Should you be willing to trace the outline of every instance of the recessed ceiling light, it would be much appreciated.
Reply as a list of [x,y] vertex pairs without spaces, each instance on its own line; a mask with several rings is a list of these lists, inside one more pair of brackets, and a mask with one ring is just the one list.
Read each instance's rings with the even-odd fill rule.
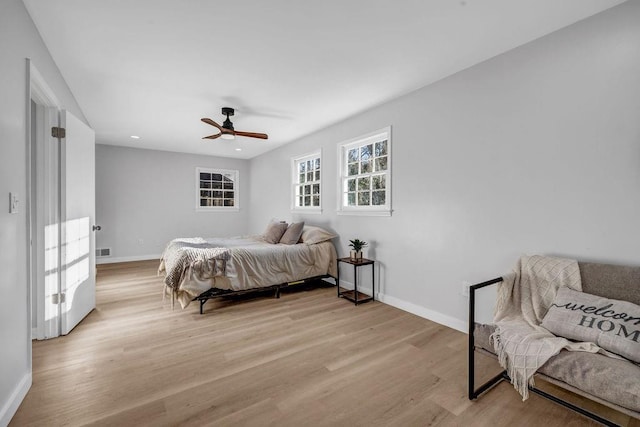
[[134,139],[140,139],[140,136],[135,135],[131,135],[131,138]]
[[242,151],[242,149],[240,148],[235,148],[235,151]]

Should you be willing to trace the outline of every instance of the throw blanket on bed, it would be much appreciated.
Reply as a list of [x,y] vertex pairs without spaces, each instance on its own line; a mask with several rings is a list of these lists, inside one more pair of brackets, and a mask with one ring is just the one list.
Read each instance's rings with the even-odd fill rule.
[[226,262],[230,259],[231,254],[230,250],[226,248],[216,247],[208,243],[203,238],[182,238],[172,240],[167,246],[161,257],[161,263],[158,273],[165,273],[165,283],[178,298],[182,305],[184,298],[181,298],[181,293],[189,293],[190,299],[198,295],[190,295],[189,290],[181,289],[181,285],[184,277],[190,277],[191,273],[203,274],[207,273],[211,276],[218,275],[226,275]]
[[592,343],[571,342],[564,338],[555,336],[540,326],[543,318],[553,302],[559,287],[565,286],[578,291],[582,290],[579,268],[576,261],[564,259],[539,256],[525,256],[520,259],[513,272],[503,278],[503,282],[499,283],[497,304],[494,319],[496,330],[491,337],[501,365],[507,372],[514,386],[526,401],[528,397],[528,386],[534,384],[533,375],[547,360],[556,355],[564,348],[573,351],[597,352],[601,349]]

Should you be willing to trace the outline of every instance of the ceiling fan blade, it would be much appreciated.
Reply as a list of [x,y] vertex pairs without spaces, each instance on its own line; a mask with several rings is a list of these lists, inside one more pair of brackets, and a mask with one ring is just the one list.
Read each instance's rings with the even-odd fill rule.
[[203,137],[202,139],[215,139],[219,138],[222,134],[223,133],[219,133],[217,134]]
[[246,132],[240,131],[234,131],[235,135],[262,139],[268,139],[268,135],[263,133]]
[[201,121],[217,128],[222,131],[223,127],[211,119],[209,118],[202,118]]

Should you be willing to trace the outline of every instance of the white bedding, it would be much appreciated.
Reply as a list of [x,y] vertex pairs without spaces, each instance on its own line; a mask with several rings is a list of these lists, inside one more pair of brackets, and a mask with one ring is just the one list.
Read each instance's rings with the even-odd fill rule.
[[[190,270],[182,278],[178,287],[175,291],[175,295],[183,308],[187,306],[193,298],[213,287],[220,289],[229,289],[235,291],[253,289],[291,282],[328,274],[335,277],[337,272],[336,267],[336,251],[334,245],[329,241],[309,245],[302,243],[291,245],[266,243],[259,235],[248,237],[220,238],[204,238],[211,246],[228,248],[231,252],[231,258],[226,265],[226,274],[214,276],[205,271],[201,272]],[[163,269],[162,259],[160,271]]]

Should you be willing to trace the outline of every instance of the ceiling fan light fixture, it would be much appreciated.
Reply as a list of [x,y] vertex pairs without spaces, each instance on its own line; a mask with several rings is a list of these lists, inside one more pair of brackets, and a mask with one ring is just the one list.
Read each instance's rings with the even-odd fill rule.
[[235,135],[231,133],[222,133],[221,138],[227,140],[233,140],[235,139]]

